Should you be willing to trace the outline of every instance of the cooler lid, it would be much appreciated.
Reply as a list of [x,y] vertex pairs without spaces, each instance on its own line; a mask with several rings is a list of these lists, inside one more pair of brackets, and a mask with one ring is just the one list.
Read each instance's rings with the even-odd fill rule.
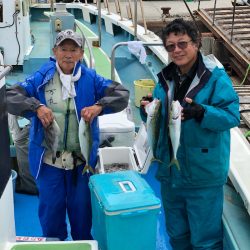
[[160,206],[160,201],[155,195],[153,191],[146,181],[135,171],[122,171],[118,172],[96,175],[91,176],[90,181],[90,188],[93,189],[94,193],[106,212],[112,213],[112,212],[137,210],[142,208],[149,207],[152,209],[159,208]]
[[138,171],[144,174],[147,173],[150,163],[151,165],[151,160],[153,156],[150,148],[148,142],[146,128],[144,123],[142,122],[136,137],[135,140],[133,147],[136,155],[136,159],[138,166]]
[[126,111],[122,111],[117,113],[104,115],[103,116],[99,116],[99,123],[100,133],[125,133],[135,131],[135,124],[132,122],[128,120],[127,115],[125,112]]

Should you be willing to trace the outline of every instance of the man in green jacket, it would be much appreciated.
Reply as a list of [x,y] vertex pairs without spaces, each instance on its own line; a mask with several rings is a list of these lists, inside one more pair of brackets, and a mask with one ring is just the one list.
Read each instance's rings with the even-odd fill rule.
[[[223,186],[227,179],[230,154],[230,129],[238,125],[240,121],[239,114],[239,100],[231,81],[220,62],[213,55],[203,56],[199,50],[201,46],[200,37],[195,26],[191,22],[177,19],[167,25],[163,31],[162,40],[172,62],[163,69],[158,75],[159,80],[152,97],[161,100],[162,105],[160,117],[159,132],[155,156],[158,160],[158,168],[157,177],[161,183],[161,192],[166,218],[166,225],[172,247],[176,250],[197,249],[223,249],[222,215],[223,207]],[[178,100],[182,106],[180,142],[177,153],[177,159],[179,163],[179,168],[174,165],[169,166],[173,156],[169,132],[169,125],[170,109],[172,102]],[[141,109],[150,102],[143,99]]]

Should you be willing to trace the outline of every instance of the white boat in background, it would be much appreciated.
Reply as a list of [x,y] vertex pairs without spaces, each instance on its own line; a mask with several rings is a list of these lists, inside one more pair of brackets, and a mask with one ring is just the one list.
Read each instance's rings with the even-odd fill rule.
[[[19,250],[16,247],[26,243],[16,242],[16,236],[36,237],[27,239],[38,241],[43,241],[39,231],[26,235],[19,235],[26,230],[19,230],[27,225],[20,225],[16,212],[22,215],[22,211],[17,211],[17,207],[22,207],[23,211],[26,207],[19,204],[25,201],[19,195],[18,204],[15,199],[18,194],[13,195],[12,178],[10,168],[10,160],[8,134],[7,119],[5,111],[5,101],[4,97],[6,85],[11,85],[22,80],[46,61],[51,54],[51,50],[56,33],[60,30],[76,26],[77,31],[86,38],[84,60],[87,66],[95,68],[98,73],[121,82],[130,89],[131,98],[129,107],[121,113],[100,117],[100,132],[101,142],[110,147],[100,149],[100,168],[109,153],[112,157],[116,155],[131,159],[133,169],[139,172],[152,188],[158,197],[160,197],[159,185],[154,177],[155,171],[155,165],[150,165],[150,151],[147,145],[145,131],[143,127],[139,130],[141,123],[138,109],[135,105],[134,82],[139,79],[151,79],[157,82],[157,74],[163,66],[169,62],[167,53],[161,44],[161,39],[148,29],[144,18],[144,27],[137,25],[137,7],[132,14],[131,2],[127,1],[127,9],[128,17],[125,18],[125,10],[121,10],[120,0],[114,0],[117,13],[111,13],[109,0],[104,1],[104,9],[101,9],[101,2],[97,0],[97,4],[88,4],[87,0],[83,3],[76,1],[65,4],[52,4],[42,0],[35,1],[25,0],[1,0],[0,5],[0,51],[1,66],[0,71],[0,135],[0,188],[0,250]],[[250,164],[250,146],[239,128],[233,128],[231,132],[231,152],[229,181],[225,188],[225,203],[223,217],[225,232],[225,250],[248,250],[250,246]],[[170,248],[165,227],[163,210],[161,210],[158,218],[156,250],[165,250]],[[130,42],[135,40],[146,49],[148,55],[145,64],[139,64],[140,52],[136,55],[130,53],[128,49]],[[76,244],[84,244],[91,249],[97,249],[97,242],[76,242]],[[28,220],[35,221],[34,214],[30,213]],[[63,244],[43,242],[42,244]],[[138,134],[135,141],[135,130]],[[142,8],[142,1],[138,2]],[[31,241],[29,244],[38,244]],[[74,244],[67,241],[65,244]],[[137,1],[134,1],[136,7]]]

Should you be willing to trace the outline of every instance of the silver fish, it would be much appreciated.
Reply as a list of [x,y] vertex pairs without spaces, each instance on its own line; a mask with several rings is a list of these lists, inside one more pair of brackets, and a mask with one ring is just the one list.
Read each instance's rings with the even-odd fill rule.
[[82,174],[86,173],[85,172],[89,173],[89,171],[93,173],[94,173],[94,171],[89,162],[90,158],[90,155],[92,147],[92,140],[91,127],[89,122],[86,122],[82,117],[79,124],[79,140],[80,144],[81,152],[84,157],[86,162]]
[[180,101],[173,101],[171,105],[170,113],[169,128],[169,132],[172,146],[173,152],[173,157],[169,165],[169,166],[176,165],[177,168],[180,169],[179,163],[177,157],[177,153],[180,143],[181,125],[181,112],[182,108],[179,102]]
[[58,148],[59,140],[61,132],[60,128],[55,120],[55,118],[52,123],[46,128],[44,128],[44,133],[45,147],[51,151],[52,153],[52,160],[53,164],[55,163],[56,159],[56,153]]
[[147,114],[147,119],[146,124],[147,134],[149,145],[152,151],[154,159],[156,159],[156,150],[159,137],[159,122],[161,110],[161,102],[160,100],[155,98],[153,101],[146,105],[145,110]]

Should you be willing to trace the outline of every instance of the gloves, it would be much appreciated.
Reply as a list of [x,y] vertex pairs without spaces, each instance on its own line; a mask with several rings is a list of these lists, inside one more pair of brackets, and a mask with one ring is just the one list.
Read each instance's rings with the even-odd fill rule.
[[198,104],[193,101],[192,102],[191,104],[190,104],[182,110],[183,115],[182,115],[184,120],[193,119],[194,119],[200,123],[203,118],[205,110],[202,105]]
[[[145,105],[143,105],[141,103],[140,107],[140,114],[141,118],[145,123],[147,119],[147,114],[145,110]],[[140,104],[141,102],[142,101],[146,101],[151,102],[153,101],[153,97],[151,96],[143,96],[141,100],[140,99]]]

